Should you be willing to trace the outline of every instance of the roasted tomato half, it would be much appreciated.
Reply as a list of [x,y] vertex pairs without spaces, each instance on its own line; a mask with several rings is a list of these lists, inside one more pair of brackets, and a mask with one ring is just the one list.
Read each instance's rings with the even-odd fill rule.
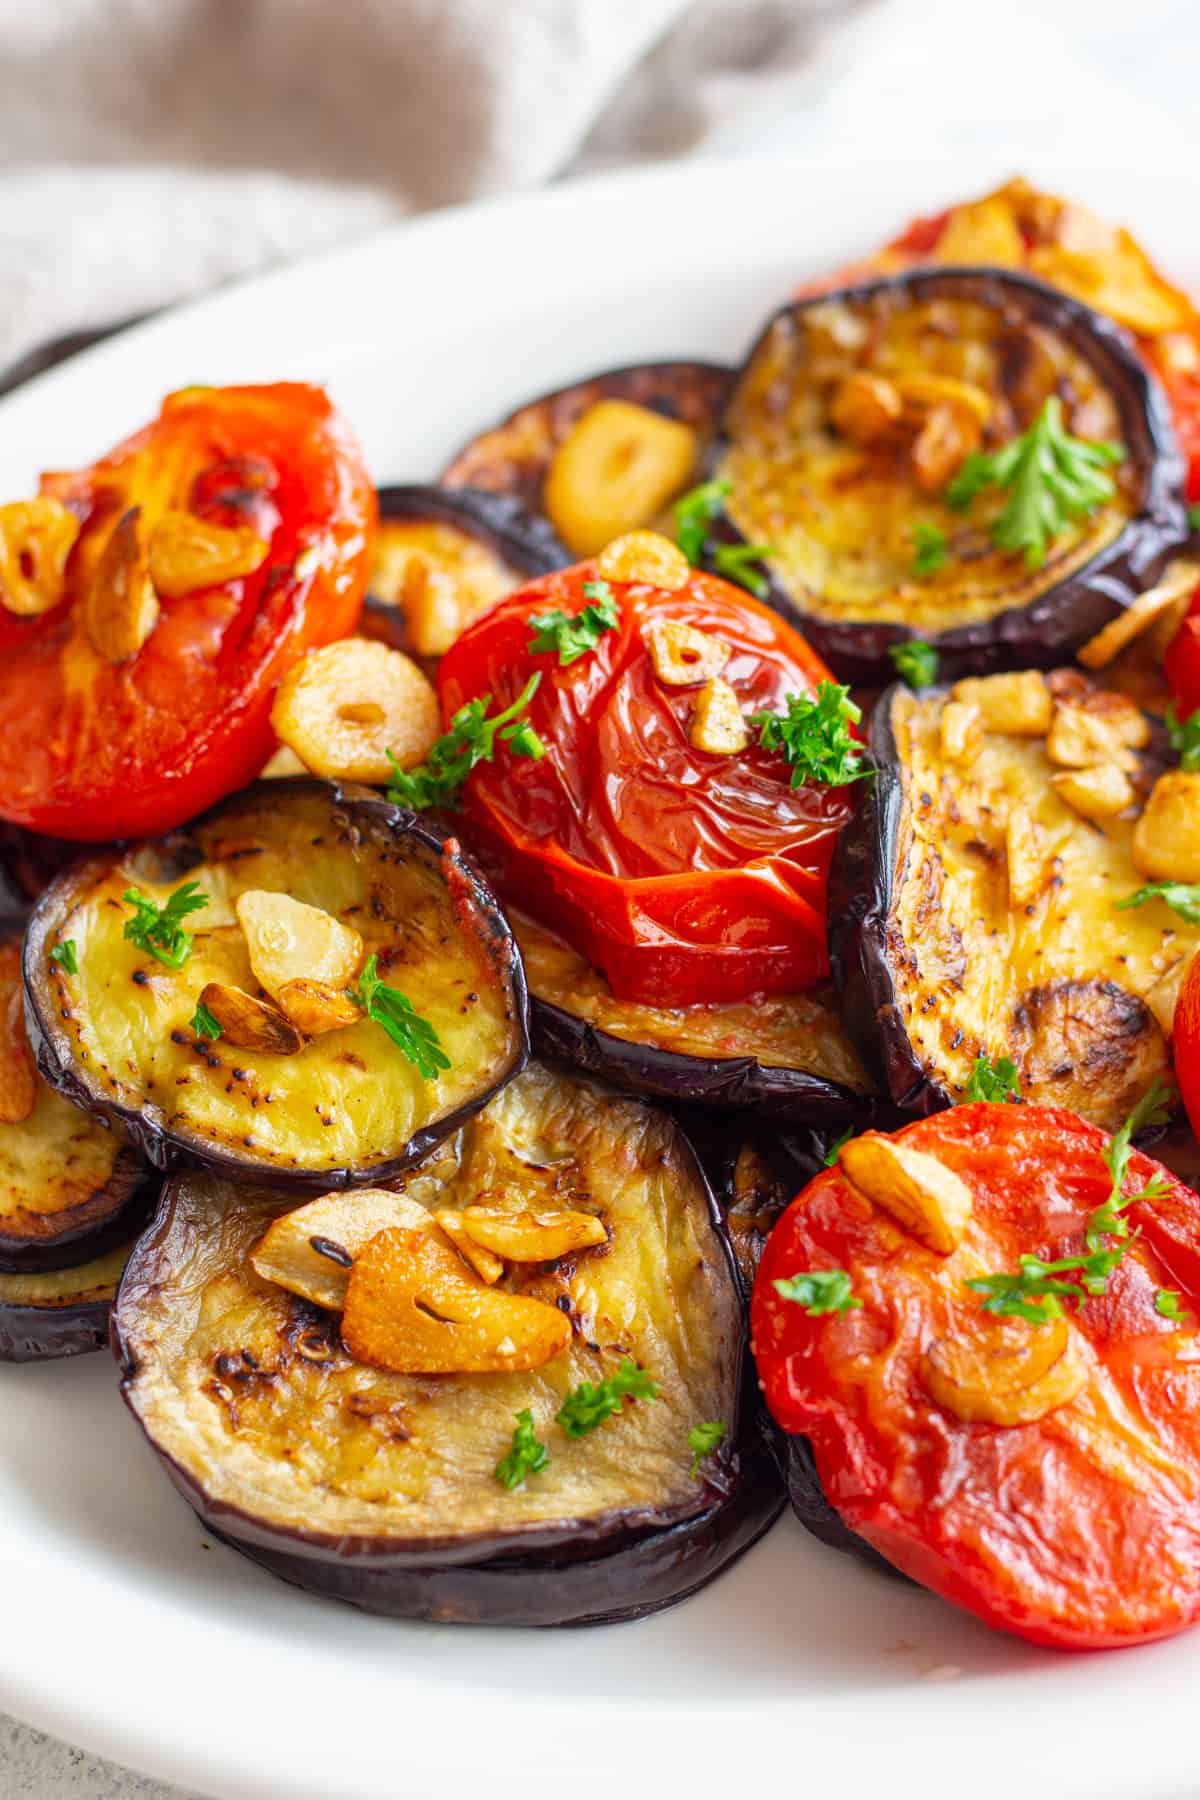
[[303,650],[344,636],[355,624],[365,584],[376,507],[373,490],[352,435],[322,390],[297,383],[258,387],[185,389],[167,398],[158,419],[87,470],[43,476],[40,498],[0,508],[0,816],[49,834],[88,841],[151,833],[177,825],[255,776],[274,748],[269,715],[274,686]]
[[1181,987],[1174,1020],[1173,1041],[1176,1073],[1194,1135],[1200,1140],[1200,955],[1194,955]]
[[869,1132],[843,1146],[838,1164],[813,1180],[790,1206],[768,1241],[752,1297],[752,1339],[768,1405],[783,1430],[809,1439],[823,1492],[846,1523],[898,1569],[992,1624],[1044,1645],[1088,1649],[1124,1645],[1177,1632],[1200,1615],[1200,1198],[1156,1163],[1061,1108],[973,1103],[918,1122],[889,1137]]
[[1186,719],[1200,707],[1200,590],[1198,590],[1190,609],[1168,647],[1164,660],[1164,670],[1179,716]]
[[[781,755],[760,749],[752,714],[785,711],[786,696],[809,697],[829,672],[798,635],[771,612],[721,580],[673,566],[682,553],[650,533],[652,550],[644,578],[628,563],[629,579],[604,576],[607,556],[546,577],[494,607],[460,638],[440,665],[439,690],[447,721],[466,703],[489,695],[493,713],[514,704],[535,675],[540,678],[525,715],[546,752],[541,757],[512,755],[503,747],[469,776],[464,803],[469,835],[500,891],[566,939],[604,973],[618,998],[670,1007],[810,988],[827,973],[824,908],[826,874],[835,838],[854,806],[851,786],[790,785],[792,771]],[[615,620],[585,653],[531,648],[540,635],[534,621],[557,613],[573,620],[605,601],[615,602]],[[703,720],[714,693],[724,694],[732,713],[725,749],[709,749]],[[662,586],[654,580],[655,555],[662,558]]]

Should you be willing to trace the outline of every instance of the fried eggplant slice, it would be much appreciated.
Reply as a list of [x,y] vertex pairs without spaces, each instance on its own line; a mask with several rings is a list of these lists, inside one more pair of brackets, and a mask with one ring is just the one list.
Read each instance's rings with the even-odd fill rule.
[[739,1003],[671,1009],[618,1000],[602,974],[558,937],[522,913],[508,909],[522,955],[531,997],[531,1028],[538,1049],[623,1088],[678,1103],[753,1108],[764,1117],[804,1124],[840,1126],[866,1117],[872,1108],[873,1083],[841,1023],[829,989]]
[[69,1267],[102,1254],[116,1242],[125,1242],[146,1212],[151,1171],[121,1128],[113,1129],[73,1105],[39,1076],[25,1029],[21,964],[22,926],[16,921],[0,926],[0,1272],[13,1274]]
[[[730,486],[719,536],[764,546],[773,603],[794,619],[841,678],[871,684],[891,678],[890,649],[912,637],[937,647],[946,673],[1055,664],[1092,637],[1153,584],[1169,557],[1188,539],[1182,464],[1164,396],[1122,328],[1080,303],[1025,276],[991,269],[917,271],[801,300],[774,315],[732,388],[711,471]],[[1100,457],[1098,497],[1077,506],[1074,486],[1052,533],[1030,528],[1031,508],[1018,520],[1006,519],[1015,477],[957,490],[983,455],[1000,451],[1044,421],[1049,406],[1071,438],[1114,448]]]
[[132,1246],[126,1241],[77,1266],[19,1273],[0,1273],[0,1361],[17,1362],[52,1360],[96,1351],[108,1345],[110,1313],[120,1279]]
[[[527,1003],[519,957],[502,913],[457,846],[370,792],[301,779],[259,783],[168,839],[92,859],[64,875],[40,901],[27,936],[25,970],[40,1068],[68,1098],[123,1125],[157,1167],[186,1157],[236,1178],[270,1177],[313,1189],[377,1182],[409,1166],[491,1097],[522,1065],[527,1051]],[[330,994],[356,1002],[356,1021],[309,1037],[284,1016],[291,991],[261,989],[270,895],[284,896],[276,925],[281,945],[303,955],[300,919],[360,937],[364,961],[356,977]],[[183,953],[125,933],[138,928],[134,892],[160,910],[189,883],[198,906],[182,918]],[[67,938],[76,946],[74,974],[50,955]],[[263,978],[277,985],[288,964],[275,953]],[[259,898],[253,911],[238,902],[252,892]]]
[[[878,770],[859,814],[840,840],[831,873],[831,958],[847,1024],[877,1069],[884,1091],[905,1111],[927,1112],[963,1099],[977,1057],[1014,1060],[1026,1100],[1068,1107],[1111,1131],[1170,1064],[1168,1017],[1160,1002],[1173,974],[1200,944],[1200,929],[1157,898],[1121,907],[1145,886],[1133,858],[1138,816],[1165,762],[1164,735],[1124,697],[1098,688],[1075,670],[990,677],[917,693],[897,686],[881,696],[869,739]],[[1104,818],[1083,813],[1074,777],[1099,769],[1122,778],[1128,803]],[[1044,686],[1045,712],[994,711],[1002,730],[989,723],[997,697],[1013,707],[1017,681]]]
[[[761,1447],[743,1368],[744,1328],[737,1276],[711,1192],[686,1141],[669,1117],[587,1081],[535,1063],[404,1180],[404,1200],[436,1214],[461,1214],[487,1194],[489,1207],[586,1210],[603,1220],[607,1241],[547,1263],[510,1262],[489,1295],[521,1295],[544,1302],[571,1321],[568,1348],[536,1370],[480,1374],[398,1375],[353,1359],[340,1336],[338,1314],[316,1308],[254,1270],[256,1247],[290,1205],[288,1194],[185,1173],[172,1180],[122,1282],[113,1331],[125,1398],[177,1486],[212,1530],[286,1580],[379,1613],[444,1621],[549,1625],[639,1617],[700,1588],[759,1536],[779,1509],[778,1479]],[[657,1384],[657,1398],[637,1398],[584,1434],[571,1435],[556,1415],[582,1382],[597,1386],[632,1361]],[[525,1413],[549,1460],[509,1486],[497,1473]],[[688,1434],[715,1421],[727,1427],[718,1446],[698,1459]],[[322,1246],[349,1257],[352,1290],[358,1258],[322,1235]]]
[[546,519],[526,510],[520,499],[512,494],[422,485],[396,485],[381,489],[374,564],[366,607],[358,628],[363,635],[379,638],[417,658],[435,659],[444,653],[470,621],[494,602],[531,579],[567,565],[571,558]]

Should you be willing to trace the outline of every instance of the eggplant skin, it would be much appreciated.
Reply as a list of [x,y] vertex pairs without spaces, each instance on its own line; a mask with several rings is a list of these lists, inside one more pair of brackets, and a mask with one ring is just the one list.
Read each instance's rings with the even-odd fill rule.
[[[779,322],[808,307],[864,302],[881,293],[894,293],[914,301],[977,296],[995,307],[1011,307],[1036,326],[1046,325],[1089,362],[1115,400],[1132,467],[1144,477],[1139,509],[1119,533],[1084,564],[1025,603],[939,633],[892,622],[825,618],[801,609],[777,579],[772,576],[766,601],[797,627],[842,681],[869,686],[883,686],[895,676],[889,650],[904,641],[920,637],[937,648],[945,676],[1059,665],[1156,582],[1165,565],[1189,540],[1185,461],[1178,445],[1165,392],[1137,353],[1131,335],[1116,322],[1027,274],[974,267],[917,270],[824,293],[780,309],[767,323],[745,361],[748,370]],[[725,514],[710,533],[715,542],[740,543],[743,536]],[[709,451],[709,474],[719,476],[730,438],[723,434]],[[735,377],[724,429],[726,435],[740,380]]]
[[[1148,908],[1113,913],[1112,901],[1141,885],[1128,851],[1133,823],[1124,813],[1101,829],[1073,814],[1054,795],[1051,767],[1038,740],[989,735],[969,766],[944,769],[933,751],[946,688],[913,693],[898,684],[882,694],[873,712],[869,743],[876,771],[855,819],[839,839],[829,875],[830,960],[847,1027],[875,1066],[882,1090],[903,1115],[925,1115],[961,1101],[975,1055],[1013,1056],[1026,1100],[1065,1106],[1113,1132],[1156,1077],[1169,1074],[1169,1049],[1144,996],[1160,973],[1161,927]],[[1033,906],[1013,914],[1004,890],[1003,817],[994,803],[1001,774],[1034,820],[1044,819],[1055,844],[1055,872]],[[1161,768],[1162,729],[1156,725],[1130,779],[1143,795]],[[1107,698],[1076,670],[1048,677],[1054,696]],[[987,945],[998,931],[1006,946],[1003,980],[983,981]],[[1176,947],[1182,955],[1197,938],[1195,928],[1174,920]]]
[[569,565],[573,560],[545,516],[528,509],[516,495],[459,485],[451,487],[421,484],[383,486],[378,492],[380,521],[397,520],[427,521],[456,528],[488,546],[517,575],[528,581]]
[[131,1246],[127,1236],[124,1242],[75,1267],[51,1272],[26,1272],[19,1276],[0,1275],[0,1362],[23,1362],[61,1359],[102,1349],[109,1343],[110,1316],[119,1278]]
[[579,419],[601,400],[620,400],[680,420],[706,439],[715,427],[731,373],[725,365],[682,361],[636,365],[603,371],[531,401],[473,439],[458,452],[441,476],[442,483],[456,490],[468,487],[517,496],[529,513],[540,513],[545,479],[553,454]]
[[301,778],[260,781],[221,803],[152,849],[178,860],[177,880],[200,860],[196,840],[233,810],[260,805],[276,814],[294,799],[328,798],[331,816],[340,829],[410,839],[423,851],[447,860],[461,917],[469,915],[477,949],[503,987],[514,1045],[504,1067],[454,1110],[417,1129],[395,1155],[364,1167],[278,1167],[208,1142],[197,1133],[173,1134],[160,1114],[116,1101],[77,1057],[59,1019],[50,978],[49,943],[79,894],[111,867],[112,855],[90,858],[66,871],[46,892],[31,917],[25,939],[24,964],[27,1027],[41,1076],[75,1105],[122,1128],[153,1169],[166,1172],[180,1166],[200,1166],[235,1180],[277,1179],[300,1191],[317,1192],[389,1181],[428,1155],[441,1141],[486,1105],[497,1089],[523,1069],[529,1054],[529,1003],[522,963],[509,925],[493,894],[451,834],[437,832],[427,820],[387,801],[374,790]]
[[[389,1375],[352,1361],[338,1338],[336,1317],[280,1292],[248,1269],[249,1246],[288,1203],[281,1189],[229,1189],[205,1176],[182,1174],[166,1184],[157,1214],[131,1259],[113,1312],[112,1341],[125,1400],[171,1479],[210,1531],[266,1568],[300,1587],[388,1616],[455,1622],[553,1626],[635,1618],[688,1596],[740,1556],[778,1516],[786,1496],[762,1430],[760,1401],[745,1343],[743,1296],[715,1199],[691,1147],[670,1119],[570,1073],[535,1064],[407,1183],[408,1198],[426,1207],[466,1204],[511,1156],[564,1196],[579,1182],[610,1228],[607,1246],[551,1264],[507,1271],[509,1289],[554,1299],[577,1323],[563,1360],[523,1376],[429,1377]],[[645,1361],[664,1385],[660,1398],[580,1440],[563,1439],[550,1415],[579,1376],[626,1354]],[[511,1494],[494,1484],[492,1462],[522,1404],[532,1405],[552,1454],[547,1473]],[[725,1418],[729,1436],[693,1479],[684,1438],[696,1416]],[[598,1363],[592,1319],[637,1318]],[[303,1465],[290,1461],[298,1419],[315,1420]],[[204,1302],[211,1286],[222,1296],[218,1308]],[[611,1434],[625,1429],[623,1456]]]
[[499,1555],[484,1561],[413,1567],[400,1558],[261,1541],[251,1521],[209,1503],[201,1490],[176,1465],[166,1464],[172,1482],[215,1537],[287,1583],[380,1616],[437,1623],[533,1627],[596,1625],[632,1621],[671,1607],[704,1588],[767,1533],[787,1503],[773,1458],[752,1433],[746,1436],[735,1494],[718,1497],[697,1517],[663,1530],[645,1532],[589,1549],[582,1542],[561,1553]]

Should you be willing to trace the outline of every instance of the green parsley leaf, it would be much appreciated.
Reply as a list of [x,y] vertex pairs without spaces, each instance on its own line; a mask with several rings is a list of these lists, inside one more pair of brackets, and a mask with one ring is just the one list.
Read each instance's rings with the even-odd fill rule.
[[656,1399],[659,1392],[658,1384],[630,1358],[625,1358],[614,1375],[605,1378],[597,1384],[582,1382],[566,1396],[556,1418],[569,1437],[577,1438],[589,1433],[613,1415],[622,1411],[622,1401],[627,1397],[648,1400]]
[[767,750],[780,752],[792,769],[791,787],[796,790],[810,780],[829,786],[838,786],[869,777],[875,772],[865,761],[865,750],[850,729],[862,719],[861,709],[849,699],[850,688],[824,679],[818,684],[816,695],[786,695],[786,714],[758,713],[751,716],[750,722],[760,727],[760,745]]
[[732,483],[724,480],[712,480],[696,487],[684,494],[675,504],[676,538],[689,563],[694,567],[699,565],[704,555],[709,525],[719,516],[726,498],[732,491]]
[[693,1479],[697,1478],[701,1460],[714,1452],[727,1435],[728,1426],[722,1421],[712,1421],[694,1426],[688,1433],[688,1447],[693,1453],[691,1473]]
[[947,538],[941,528],[932,522],[919,520],[913,523],[910,534],[914,549],[912,564],[913,571],[919,578],[930,575],[943,568],[948,556]]
[[607,581],[592,581],[583,584],[584,595],[592,598],[578,615],[570,615],[558,609],[545,614],[531,617],[528,624],[534,629],[526,647],[531,654],[557,653],[560,666],[568,666],[594,650],[601,636],[616,629],[620,623],[619,606]]
[[1166,1181],[1157,1175],[1145,1188],[1125,1197],[1123,1190],[1132,1154],[1132,1137],[1147,1126],[1167,1124],[1169,1117],[1169,1104],[1175,1098],[1174,1091],[1156,1080],[1111,1139],[1103,1154],[1111,1179],[1110,1193],[1105,1202],[1089,1216],[1085,1238],[1090,1249],[1095,1249],[1104,1235],[1129,1239],[1129,1227],[1122,1214],[1137,1202],[1156,1199],[1166,1191]]
[[773,1285],[782,1298],[796,1303],[813,1317],[833,1313],[841,1314],[862,1306],[862,1301],[853,1295],[851,1278],[846,1271],[838,1269],[808,1271],[785,1279],[776,1279]]
[[1161,881],[1145,885],[1134,893],[1122,900],[1114,903],[1114,910],[1126,910],[1156,899],[1160,899],[1186,921],[1193,924],[1200,924],[1200,884]]
[[191,1029],[198,1037],[210,1040],[217,1040],[221,1035],[221,1027],[211,1010],[199,1000],[189,1023]]
[[823,1160],[823,1166],[828,1167],[833,1167],[837,1165],[841,1148],[848,1142],[857,1135],[853,1127],[849,1127],[830,1146]]
[[542,1472],[550,1463],[550,1455],[544,1443],[537,1438],[531,1409],[523,1409],[515,1414],[516,1421],[510,1450],[497,1464],[494,1471],[495,1478],[502,1486],[511,1491],[522,1485],[528,1476]]
[[372,954],[361,973],[358,991],[351,991],[351,997],[387,1034],[426,1080],[437,1081],[440,1072],[452,1066],[434,1027],[417,1012],[405,995],[384,983],[378,976],[377,955]]
[[191,880],[175,890],[161,907],[134,888],[125,891],[124,902],[135,909],[134,916],[124,924],[124,937],[137,945],[167,967],[178,969],[184,965],[192,952],[192,935],[181,927],[184,918],[208,905],[208,897],[199,891],[199,883]]
[[[1119,1249],[1069,1256],[1050,1263],[1029,1254],[1019,1257],[1019,1273],[997,1273],[966,1281],[967,1288],[984,1296],[982,1310],[997,1316],[1016,1316],[1038,1325],[1063,1314],[1062,1300],[1072,1300],[1081,1306],[1089,1293],[1102,1293],[1109,1274],[1123,1252]],[[1061,1279],[1063,1274],[1080,1273],[1084,1285]]]
[[992,538],[998,547],[1014,554],[1023,552],[1027,568],[1036,569],[1043,565],[1049,543],[1064,530],[1069,521],[1087,517],[1114,497],[1115,485],[1107,470],[1125,457],[1121,444],[1076,439],[1065,427],[1060,396],[1051,395],[1028,430],[996,452],[969,455],[944,493],[950,507],[964,512],[980,494],[991,487],[1008,493],[1005,504],[992,525]]
[[985,1053],[975,1060],[968,1082],[964,1090],[962,1104],[977,1102],[1001,1103],[1018,1101],[1022,1098],[1017,1067],[1008,1056],[994,1060]]
[[49,950],[49,960],[60,966],[69,974],[74,975],[78,973],[77,947],[74,938],[67,938]]
[[1186,720],[1179,721],[1173,702],[1167,709],[1164,720],[1172,748],[1179,754],[1181,767],[1188,772],[1200,772],[1200,707],[1191,713]]
[[769,590],[769,578],[763,570],[754,566],[761,563],[774,552],[771,544],[722,544],[713,547],[711,554],[712,565],[716,574],[742,587],[761,601]]
[[1200,503],[1194,503],[1188,507],[1187,512],[1189,526],[1193,532],[1200,532]]
[[541,672],[533,674],[516,700],[506,709],[489,719],[490,694],[469,701],[454,714],[449,731],[434,743],[424,764],[404,771],[389,750],[394,771],[386,793],[392,802],[416,811],[434,806],[455,808],[469,772],[481,762],[493,760],[497,740],[507,742],[514,754],[540,760],[546,749],[532,727],[521,716],[529,705],[541,681]]
[[1177,1290],[1165,1289],[1160,1289],[1155,1292],[1154,1300],[1155,1308],[1158,1314],[1169,1319],[1178,1319],[1183,1316],[1181,1302],[1181,1295]]
[[889,656],[898,674],[912,690],[918,691],[933,685],[937,680],[939,665],[939,655],[935,648],[926,642],[913,639],[889,646]]

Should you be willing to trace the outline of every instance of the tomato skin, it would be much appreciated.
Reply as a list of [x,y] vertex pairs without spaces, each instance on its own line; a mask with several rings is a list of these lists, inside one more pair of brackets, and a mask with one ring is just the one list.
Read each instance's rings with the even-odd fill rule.
[[473,843],[501,892],[556,930],[603,970],[618,997],[669,1005],[724,1001],[809,987],[827,974],[824,920],[825,879],[837,832],[854,807],[847,788],[790,787],[787,765],[753,746],[736,756],[709,756],[690,747],[688,730],[699,687],[665,687],[655,674],[643,633],[653,622],[682,621],[723,639],[734,652],[722,673],[737,690],[743,711],[781,709],[785,693],[810,691],[829,674],[801,638],[775,615],[723,581],[695,572],[684,590],[672,592],[613,582],[622,620],[588,654],[563,668],[554,653],[529,654],[530,618],[556,608],[575,615],[588,603],[583,586],[597,577],[591,563],[548,576],[500,602],[462,636],[440,664],[439,691],[446,720],[466,701],[488,693],[496,710],[514,700],[535,671],[543,677],[527,716],[549,752],[539,761],[501,753],[470,776],[463,805]]
[[1177,1003],[1173,1031],[1173,1047],[1175,1072],[1193,1133],[1200,1139],[1200,955],[1193,960],[1183,981]]
[[[1162,1175],[1164,1196],[1128,1209],[1129,1224],[1142,1232],[1109,1279],[1107,1292],[1068,1314],[1092,1365],[1087,1386],[1076,1400],[1024,1426],[967,1423],[935,1403],[920,1381],[920,1357],[933,1340],[991,1326],[966,1277],[1017,1268],[1022,1252],[1054,1259],[1080,1250],[1086,1217],[1109,1193],[1105,1134],[1067,1111],[1043,1107],[967,1105],[918,1121],[895,1136],[955,1170],[972,1187],[974,1213],[965,1239],[951,1258],[926,1250],[852,1188],[836,1167],[817,1176],[784,1213],[766,1247],[751,1302],[752,1342],[768,1406],[782,1428],[809,1438],[824,1493],[846,1522],[898,1568],[985,1621],[1039,1644],[1080,1649],[1112,1648],[1174,1633],[1200,1618],[1200,1371],[1193,1356],[1200,1303],[1200,1198],[1140,1152],[1131,1158],[1129,1192]],[[863,1306],[842,1315],[813,1316],[775,1292],[774,1281],[819,1267],[846,1269]],[[1184,1320],[1160,1317],[1153,1298],[1160,1286],[1180,1290]]]
[[[322,390],[299,384],[183,391],[166,398],[159,418],[87,470],[43,476],[42,489],[77,512],[82,528],[67,567],[65,602],[38,620],[0,616],[0,817],[55,836],[87,841],[161,832],[186,820],[255,777],[275,747],[268,714],[277,681],[305,650],[346,635],[354,627],[365,588],[375,516],[374,492],[354,439]],[[270,544],[266,561],[253,575],[162,602],[160,621],[134,660],[111,665],[93,649],[82,627],[77,602],[117,517],[136,504],[148,526],[167,507],[188,509],[221,525],[250,525]]]
[[1164,671],[1179,717],[1185,720],[1200,707],[1200,590],[1192,601],[1188,615],[1183,620],[1164,657]]

